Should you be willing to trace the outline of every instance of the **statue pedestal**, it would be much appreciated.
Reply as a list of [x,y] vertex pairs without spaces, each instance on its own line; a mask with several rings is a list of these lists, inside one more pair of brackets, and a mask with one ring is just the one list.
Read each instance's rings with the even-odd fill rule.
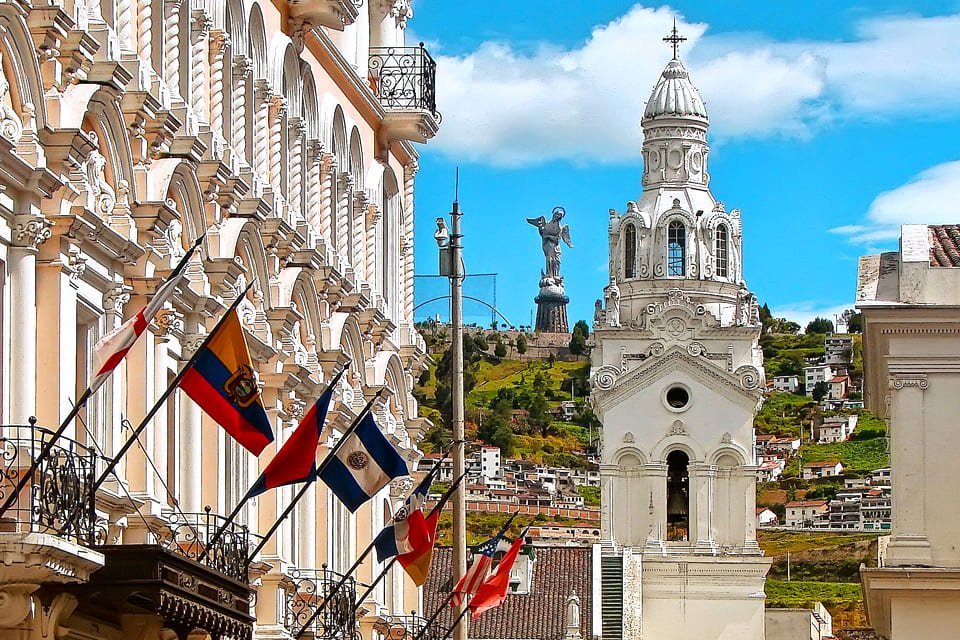
[[541,280],[540,293],[535,299],[537,306],[537,315],[535,329],[540,332],[549,333],[569,333],[566,306],[569,302],[569,298],[565,294],[563,284],[556,284],[548,280]]

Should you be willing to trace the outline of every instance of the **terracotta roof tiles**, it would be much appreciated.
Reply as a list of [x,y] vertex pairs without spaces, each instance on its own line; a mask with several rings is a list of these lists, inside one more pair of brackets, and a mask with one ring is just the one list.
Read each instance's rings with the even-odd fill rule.
[[960,225],[929,225],[928,229],[930,237],[930,267],[960,267]]
[[[591,638],[592,586],[592,548],[588,546],[559,547],[536,547],[530,594],[509,594],[502,606],[486,612],[470,623],[470,637],[476,639],[519,640],[561,640],[565,632],[566,598],[575,590],[580,600],[582,638]],[[432,567],[423,591],[424,611],[428,617],[444,601],[454,585],[451,576],[452,548],[437,548],[434,553]],[[438,619],[441,628],[447,628],[453,621],[452,610],[448,605]]]

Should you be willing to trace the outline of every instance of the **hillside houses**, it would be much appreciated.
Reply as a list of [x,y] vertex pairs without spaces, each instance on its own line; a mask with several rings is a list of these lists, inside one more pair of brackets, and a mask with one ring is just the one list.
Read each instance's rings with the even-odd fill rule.
[[804,464],[801,470],[801,477],[805,480],[813,480],[823,478],[842,476],[843,472],[843,465],[835,460],[830,461],[824,461],[812,462]]
[[823,423],[814,428],[814,438],[817,443],[824,444],[843,442],[849,439],[856,427],[858,420],[858,416],[854,415],[848,416],[832,416],[824,418]]

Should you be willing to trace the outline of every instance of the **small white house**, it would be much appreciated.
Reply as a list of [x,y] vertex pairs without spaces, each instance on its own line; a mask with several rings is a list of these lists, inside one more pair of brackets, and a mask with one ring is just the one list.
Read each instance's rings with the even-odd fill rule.
[[786,392],[793,393],[799,388],[800,382],[799,376],[795,375],[786,375],[784,376],[775,376],[773,379],[773,383],[772,387],[775,392]]
[[827,513],[829,508],[826,500],[801,500],[788,502],[785,508],[785,524],[790,527],[811,527]]
[[802,478],[806,480],[821,478],[841,476],[843,472],[843,467],[841,463],[837,461],[823,461],[810,463],[803,465],[802,472]]
[[757,514],[757,523],[758,527],[770,527],[779,525],[779,520],[775,513],[768,508],[760,507],[756,508]]
[[859,416],[851,415],[853,416],[834,416],[825,418],[823,422],[819,427],[815,427],[815,438],[818,443],[826,444],[842,442],[848,440],[855,430]]
[[825,383],[835,377],[835,370],[829,365],[814,365],[803,368],[805,394],[809,396],[812,395],[814,389],[818,383],[823,382]]

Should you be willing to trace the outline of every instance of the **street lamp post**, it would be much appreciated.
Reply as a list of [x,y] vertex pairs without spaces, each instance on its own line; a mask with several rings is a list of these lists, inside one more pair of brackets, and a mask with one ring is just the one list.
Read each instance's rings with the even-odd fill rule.
[[[450,290],[452,369],[451,399],[452,403],[453,475],[456,479],[465,473],[464,388],[462,293],[463,279],[465,275],[462,258],[461,214],[458,199],[452,204],[450,232],[448,236],[444,218],[438,218],[435,238],[440,248],[440,274],[449,277]],[[457,584],[466,571],[466,505],[464,488],[461,483],[452,496],[453,510],[453,584]],[[459,615],[467,603],[463,602],[458,608],[458,623],[454,631],[453,640],[467,640],[468,624],[465,616]]]

